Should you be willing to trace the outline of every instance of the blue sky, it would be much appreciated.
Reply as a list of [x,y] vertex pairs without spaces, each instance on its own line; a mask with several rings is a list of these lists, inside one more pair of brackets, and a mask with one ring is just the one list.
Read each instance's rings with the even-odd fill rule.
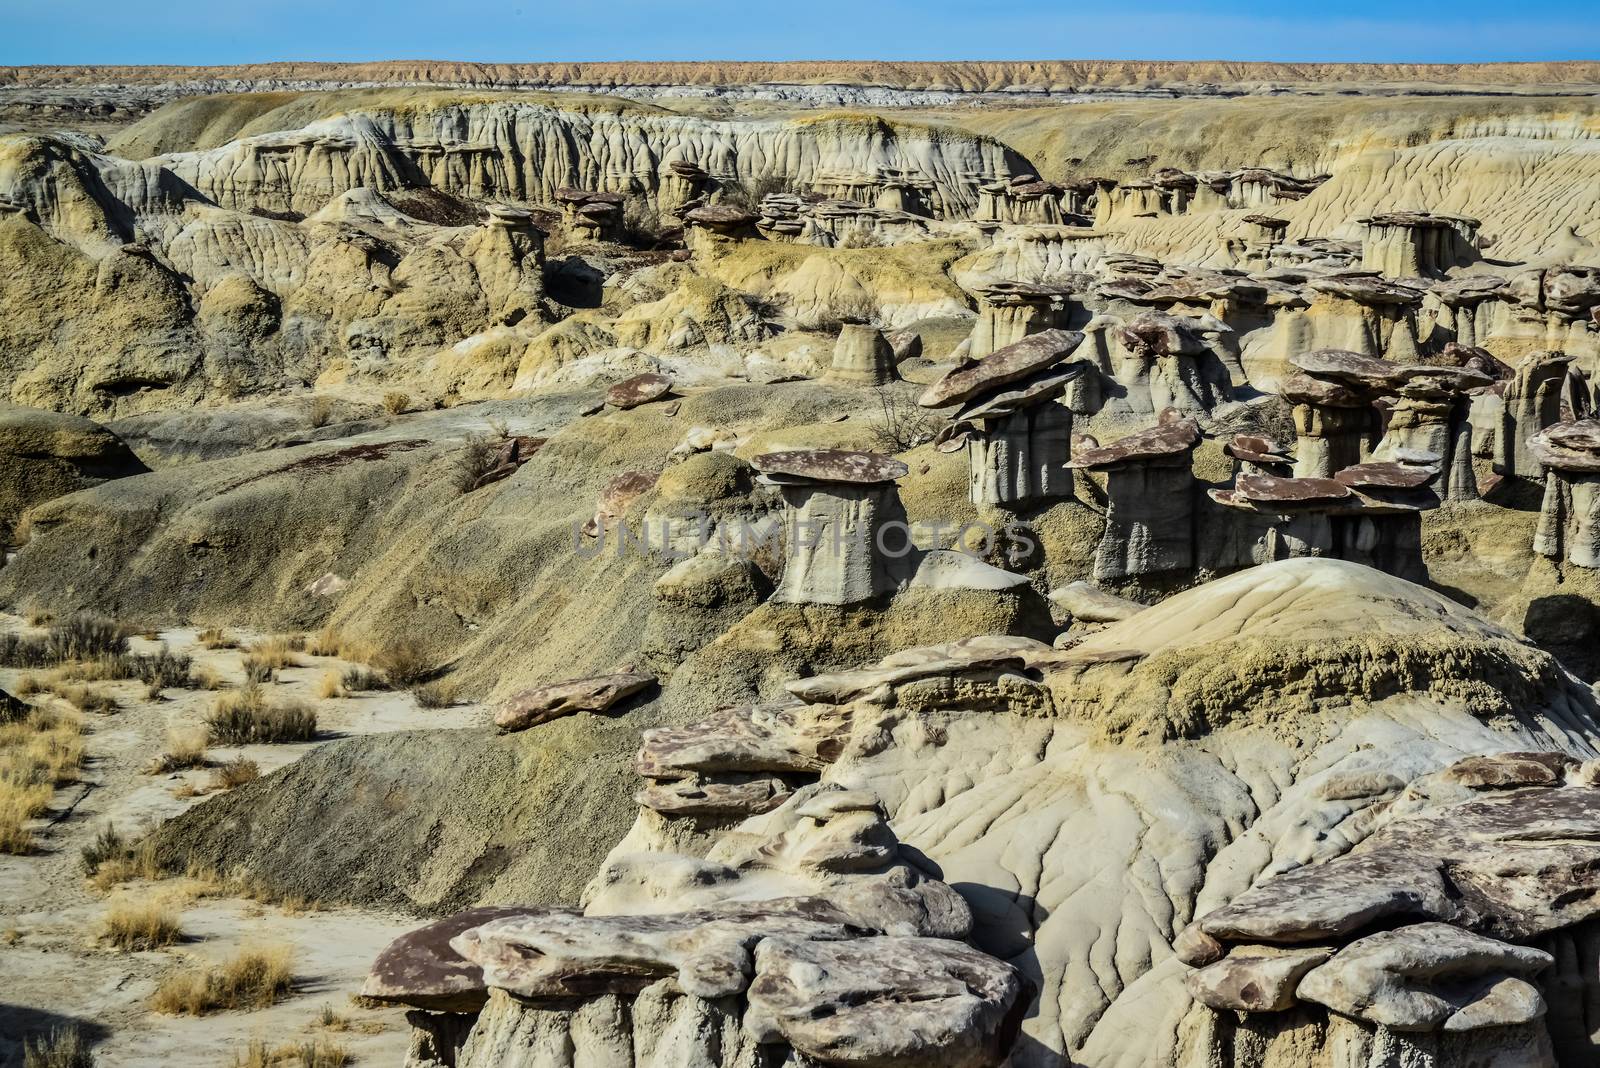
[[0,5],[0,65],[79,63],[232,63],[278,60],[448,59],[490,61],[751,59],[1262,59],[1292,61],[1472,61],[1600,58],[1600,24],[1594,0],[1550,0],[1519,5],[1501,0],[1371,0],[1319,4],[1145,0],[1088,4],[1025,0],[645,0],[488,2],[484,0],[395,0],[360,4],[309,0],[5,0]]

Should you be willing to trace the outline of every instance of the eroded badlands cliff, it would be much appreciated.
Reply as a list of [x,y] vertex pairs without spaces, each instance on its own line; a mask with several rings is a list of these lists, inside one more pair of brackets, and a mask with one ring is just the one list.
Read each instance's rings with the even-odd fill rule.
[[[1600,1046],[1594,839],[1600,831],[1600,492],[1600,128],[1590,64],[1425,69],[1143,64],[382,66],[0,71],[0,537],[1,882],[20,983],[0,988],[0,1017],[18,1040],[92,1044],[107,1063],[332,1063],[346,1057],[458,1068],[592,1064],[1285,1068],[1590,1064]],[[278,979],[230,1004],[209,971],[252,907],[302,956],[238,969]],[[360,989],[359,1019],[315,1004]]]

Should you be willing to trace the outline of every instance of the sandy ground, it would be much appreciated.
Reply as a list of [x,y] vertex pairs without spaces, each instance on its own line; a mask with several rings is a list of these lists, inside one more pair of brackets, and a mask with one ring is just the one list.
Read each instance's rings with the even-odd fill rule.
[[[0,1067],[22,1064],[22,1036],[74,1021],[93,1038],[98,1065],[227,1066],[254,1038],[280,1045],[325,1035],[347,1048],[356,1064],[400,1065],[409,1036],[402,1011],[365,1009],[352,1001],[372,959],[392,938],[417,924],[412,917],[347,909],[286,908],[233,897],[194,896],[185,879],[124,885],[104,894],[85,883],[79,853],[109,821],[129,838],[203,800],[177,794],[186,781],[203,787],[207,770],[153,776],[143,770],[164,748],[170,731],[200,724],[215,695],[208,692],[169,690],[160,701],[147,700],[142,682],[91,683],[116,696],[122,707],[115,713],[86,715],[86,762],[79,782],[57,791],[52,811],[33,826],[40,847],[31,856],[0,856]],[[478,706],[424,710],[406,693],[378,693],[318,700],[313,691],[323,673],[347,666],[337,659],[299,655],[304,666],[285,669],[270,688],[272,696],[310,699],[319,713],[319,737],[311,743],[211,749],[207,756],[214,764],[243,753],[268,774],[333,738],[414,728],[466,726],[485,714]],[[199,960],[219,959],[254,944],[293,947],[296,982],[294,996],[266,1010],[224,1012],[202,1017],[168,1017],[151,1012],[147,1002],[164,975]],[[168,950],[122,953],[97,942],[97,930],[108,904],[122,896],[141,898],[164,895],[180,908],[183,941]],[[186,652],[233,684],[242,681],[241,652],[200,648],[192,630],[174,630],[158,636],[175,652]],[[0,669],[0,688],[13,689],[21,672]],[[331,1032],[321,1024],[324,1005],[340,1018]],[[21,619],[0,614],[0,630],[20,629]],[[135,652],[153,651],[157,643],[135,638]]]

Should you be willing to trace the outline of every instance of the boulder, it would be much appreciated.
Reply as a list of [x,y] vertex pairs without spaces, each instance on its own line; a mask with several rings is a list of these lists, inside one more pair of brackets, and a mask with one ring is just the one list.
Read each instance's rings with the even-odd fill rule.
[[415,929],[394,940],[374,961],[360,995],[386,1003],[401,1004],[433,1012],[454,1013],[476,1013],[489,998],[481,967],[465,959],[449,944],[456,936],[490,921],[525,915],[538,910],[514,906],[478,906]]
[[499,730],[506,733],[518,731],[578,712],[603,712],[624,699],[640,692],[655,683],[655,676],[631,672],[620,672],[607,675],[559,682],[520,692],[500,704],[495,710],[494,721]]
[[1462,1031],[1526,1023],[1545,1015],[1543,995],[1526,979],[1553,964],[1553,958],[1543,950],[1511,945],[1442,923],[1423,923],[1370,935],[1343,947],[1328,961],[1307,973],[1296,988],[1300,998],[1324,1005],[1341,1014],[1400,1031]]
[[745,1025],[761,1042],[783,1042],[808,1059],[824,1064],[873,1066],[912,1064],[941,1068],[986,1068],[1000,1063],[1016,1036],[1027,992],[1025,983],[1013,967],[958,942],[940,939],[879,937],[832,942],[779,937],[764,940],[756,950]]

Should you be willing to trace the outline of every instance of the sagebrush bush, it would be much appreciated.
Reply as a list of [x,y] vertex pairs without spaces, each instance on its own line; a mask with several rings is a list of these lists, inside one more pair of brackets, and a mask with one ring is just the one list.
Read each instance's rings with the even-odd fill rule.
[[209,785],[212,790],[222,790],[231,789],[252,781],[260,777],[259,767],[255,762],[241,756],[217,766],[211,773]]
[[266,1008],[285,998],[293,989],[292,952],[284,946],[246,948],[225,961],[182,970],[164,979],[152,998],[151,1006],[155,1011],[170,1015],[204,1015],[220,1010]]
[[46,1035],[26,1037],[23,1046],[23,1068],[94,1068],[95,1058],[88,1042],[79,1026],[74,1023],[52,1028]]
[[258,685],[248,685],[241,690],[222,693],[216,699],[206,721],[210,744],[214,746],[304,741],[314,738],[317,725],[316,711],[306,702],[294,700],[275,702],[268,699]]
[[147,768],[148,774],[168,774],[176,771],[202,767],[206,766],[207,733],[203,730],[191,728],[169,731],[165,750]]
[[124,900],[111,904],[102,920],[101,939],[120,950],[141,951],[157,949],[176,943],[181,938],[181,929],[178,913],[165,902],[149,900],[143,901]]
[[407,688],[425,682],[434,674],[435,668],[421,643],[414,639],[404,638],[390,643],[378,649],[370,661],[372,666],[381,672],[390,686],[396,688]]
[[26,635],[11,633],[0,635],[0,666],[27,668],[50,667],[72,661],[93,660],[102,656],[114,656],[127,652],[127,632],[112,620],[92,615],[80,615],[49,626],[44,635]]

